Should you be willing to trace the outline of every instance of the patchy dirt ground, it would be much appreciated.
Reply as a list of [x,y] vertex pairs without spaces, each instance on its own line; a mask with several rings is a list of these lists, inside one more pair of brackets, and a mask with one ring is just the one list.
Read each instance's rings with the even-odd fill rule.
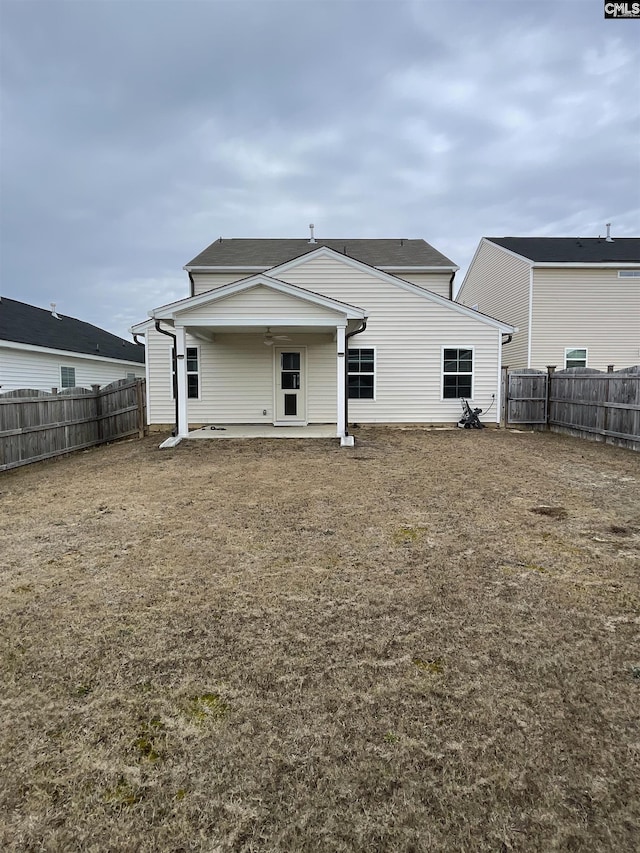
[[440,851],[633,851],[640,840],[640,672],[638,571],[640,564],[640,454],[554,435],[532,433],[361,429],[355,449],[341,449],[332,441],[198,441],[160,452],[157,437],[109,446],[0,475],[1,644],[0,847],[8,851],[241,851],[349,853]]

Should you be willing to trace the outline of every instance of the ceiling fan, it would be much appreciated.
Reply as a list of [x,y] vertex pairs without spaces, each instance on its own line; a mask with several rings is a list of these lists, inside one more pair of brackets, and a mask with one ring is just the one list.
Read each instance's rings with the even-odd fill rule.
[[268,327],[264,337],[263,342],[265,346],[273,346],[276,341],[288,341],[292,339],[289,336],[285,335],[273,335],[271,331],[270,327]]

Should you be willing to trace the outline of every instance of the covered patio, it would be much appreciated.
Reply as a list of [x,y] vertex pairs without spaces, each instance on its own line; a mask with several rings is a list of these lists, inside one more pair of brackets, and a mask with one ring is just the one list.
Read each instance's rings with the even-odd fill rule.
[[320,439],[335,438],[336,429],[335,424],[315,424],[304,426],[276,426],[269,424],[231,424],[225,425],[213,424],[190,431],[186,439],[253,439],[257,438],[276,439],[297,439],[301,438]]

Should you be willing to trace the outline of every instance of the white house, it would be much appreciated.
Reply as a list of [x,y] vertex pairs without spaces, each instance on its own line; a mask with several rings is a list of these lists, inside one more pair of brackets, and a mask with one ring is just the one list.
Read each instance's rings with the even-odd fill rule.
[[514,327],[453,302],[449,297],[457,265],[422,240],[314,240],[219,239],[185,266],[191,284],[189,297],[151,310],[150,319],[131,328],[134,334],[146,336],[148,412],[149,423],[163,429],[175,424],[178,437],[187,437],[190,428],[210,424],[332,425],[343,443],[350,443],[347,423],[456,423],[461,413],[461,396],[487,410],[494,403],[491,419],[499,420],[500,371],[503,337],[515,332]]
[[587,367],[605,371],[610,364],[619,369],[639,364],[640,358],[640,238],[614,238],[608,235],[596,238],[511,237],[482,238],[456,298],[459,303],[485,312],[518,326],[520,331],[504,349],[504,360],[510,367],[544,369],[551,364],[558,368]]
[[71,387],[89,387],[94,384],[105,385],[117,380],[145,376],[145,347],[123,339],[90,324],[58,313],[54,310],[46,310],[21,302],[3,297],[0,301],[0,393],[25,388],[46,391]]

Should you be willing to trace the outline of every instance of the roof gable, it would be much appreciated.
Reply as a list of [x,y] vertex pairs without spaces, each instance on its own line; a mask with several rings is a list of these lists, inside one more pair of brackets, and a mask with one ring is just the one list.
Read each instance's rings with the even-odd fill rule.
[[21,302],[3,297],[0,301],[0,341],[4,340],[16,343],[82,354],[143,364],[145,360],[145,346],[130,342],[86,322],[60,314],[54,316],[52,312]]
[[484,239],[504,249],[535,263],[582,264],[608,264],[631,263],[640,264],[640,238],[635,237],[625,238],[613,238],[610,242],[603,238],[546,237],[488,237]]
[[422,239],[351,239],[343,238],[316,240],[313,244],[307,239],[265,239],[219,238],[189,262],[184,269],[228,267],[239,269],[268,269],[324,247],[375,267],[458,269],[452,261]]
[[365,272],[372,276],[406,291],[419,295],[428,301],[434,302],[455,312],[501,329],[506,333],[514,332],[514,327],[489,316],[452,301],[419,285],[407,281],[395,275],[381,270],[349,257],[340,254],[327,247],[320,247],[313,252],[300,257],[271,269],[270,273],[279,274],[292,270],[315,259],[326,257]]
[[264,274],[259,274],[218,287],[213,290],[160,307],[151,312],[151,316],[155,319],[171,319],[180,314],[201,306],[225,299],[231,296],[257,287],[262,286],[305,302],[329,309],[353,319],[360,319],[366,317],[366,312],[361,308],[324,296]]

